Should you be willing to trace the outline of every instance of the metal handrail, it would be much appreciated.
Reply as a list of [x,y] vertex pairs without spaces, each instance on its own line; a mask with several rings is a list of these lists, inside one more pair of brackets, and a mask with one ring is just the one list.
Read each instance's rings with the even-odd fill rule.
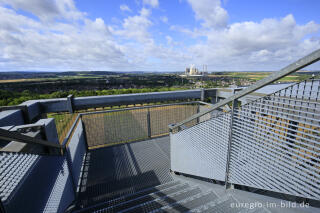
[[215,110],[231,102],[249,94],[275,81],[284,77],[305,67],[319,60],[320,60],[320,49],[317,50],[304,57],[289,65],[282,69],[278,72],[273,73],[267,77],[259,81],[253,85],[248,87],[247,88],[240,91],[232,96],[221,101],[214,105],[208,109],[204,110],[203,111],[193,115],[186,119],[178,123],[173,125],[169,125],[169,129],[172,131],[174,129],[178,128],[187,123],[202,116]]
[[97,111],[88,112],[80,113],[81,116],[85,115],[96,114],[106,113],[115,112],[126,111],[131,110],[146,109],[151,108],[162,107],[176,105],[186,105],[197,104],[201,104],[211,106],[211,104],[205,102],[199,101],[192,101],[188,102],[181,102],[165,104],[151,105],[142,106],[136,107],[131,107],[116,109],[109,110]]
[[0,128],[0,139],[11,141],[15,141],[28,144],[40,145],[51,149],[53,149],[57,152],[52,152],[54,153],[58,153],[63,154],[64,150],[65,150],[65,146],[52,142],[36,138],[35,138],[15,132],[3,129]]

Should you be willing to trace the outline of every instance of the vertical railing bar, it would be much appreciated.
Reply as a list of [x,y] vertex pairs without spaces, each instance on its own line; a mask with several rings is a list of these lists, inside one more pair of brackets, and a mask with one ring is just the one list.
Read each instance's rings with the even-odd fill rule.
[[150,110],[148,107],[147,116],[147,122],[148,134],[148,138],[151,138],[151,123],[150,114]]
[[[197,107],[197,113],[201,112],[200,111],[200,104],[198,104]],[[198,124],[200,120],[200,117],[197,117],[197,119],[196,123]]]
[[225,187],[226,189],[233,188],[233,185],[228,183],[229,177],[229,171],[231,155],[232,136],[232,129],[234,117],[234,113],[235,109],[238,104],[238,99],[236,99],[232,101],[232,106],[230,123],[229,130],[228,146],[227,151],[227,161],[226,165],[225,180]]

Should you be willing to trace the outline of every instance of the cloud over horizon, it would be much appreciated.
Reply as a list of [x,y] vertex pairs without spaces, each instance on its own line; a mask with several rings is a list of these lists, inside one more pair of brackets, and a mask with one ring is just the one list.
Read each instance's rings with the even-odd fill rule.
[[[230,22],[230,15],[219,0],[186,0],[179,2],[191,8],[195,25],[176,23],[174,18],[170,18],[169,8],[157,0],[147,0],[137,1],[136,5],[119,4],[117,7],[120,14],[116,17],[94,17],[87,11],[81,11],[73,0],[32,0],[32,3],[21,0],[0,0],[0,70],[94,70],[133,71],[137,70],[154,71],[181,71],[191,63],[200,66],[207,63],[209,70],[277,70],[299,58],[315,50],[320,48],[320,24],[313,20],[298,24],[294,15],[290,13],[282,17],[272,18],[267,17],[258,21],[246,21]],[[316,65],[314,69],[320,69],[320,65]]]

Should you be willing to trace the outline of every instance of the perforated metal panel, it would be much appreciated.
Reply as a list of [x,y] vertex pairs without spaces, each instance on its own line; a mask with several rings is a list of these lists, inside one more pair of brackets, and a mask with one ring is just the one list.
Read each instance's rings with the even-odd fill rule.
[[[320,79],[311,79],[290,86],[277,92],[254,101],[240,107],[235,107],[233,118],[231,145],[228,182],[263,189],[314,199],[320,199],[320,102],[319,98],[320,88]],[[216,118],[197,124],[185,125],[185,128],[181,127],[171,134],[171,166],[172,170],[202,177],[224,180],[224,174],[227,162],[226,160],[230,126],[229,114],[224,113]]]
[[228,139],[230,127],[230,113],[224,113],[209,120],[184,130],[170,135],[171,151],[171,170],[202,177],[224,181],[225,177],[227,158]]
[[17,188],[20,182],[27,176],[30,169],[39,158],[39,156],[38,155],[28,154],[23,154],[9,153],[1,152],[0,155],[0,197],[2,201],[3,202],[7,202],[7,201],[13,193]]
[[233,135],[231,146],[230,174],[229,181],[233,183],[279,192],[315,199],[320,199],[320,104],[319,100],[320,80],[310,80],[296,84],[236,109],[235,112],[232,130]]
[[1,198],[6,212],[63,212],[72,201],[74,198],[74,192],[72,186],[72,179],[68,167],[66,158],[63,156],[45,156],[16,153],[6,153],[0,152],[1,184]]

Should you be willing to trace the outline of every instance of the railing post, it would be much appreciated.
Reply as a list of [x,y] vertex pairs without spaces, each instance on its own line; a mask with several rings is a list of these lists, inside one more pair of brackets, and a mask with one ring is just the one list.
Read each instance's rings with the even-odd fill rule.
[[67,98],[67,108],[69,112],[69,113],[73,113],[74,112],[73,107],[73,100],[74,96],[71,94],[72,95],[68,95]]
[[[235,185],[228,183],[229,179],[229,172],[230,162],[231,154],[232,136],[232,131],[234,116],[234,111],[235,109],[238,105],[238,99],[234,99],[232,102],[231,116],[230,125],[229,130],[230,128],[228,141],[227,156],[226,172],[225,175],[225,185],[226,189],[233,189]],[[239,89],[235,89],[233,93],[237,93],[235,92],[240,90]]]
[[205,97],[206,99],[205,94],[205,89],[202,88],[201,91],[201,95],[200,99],[201,101],[205,101]]
[[228,183],[229,179],[229,170],[230,162],[231,152],[232,134],[232,130],[234,115],[234,110],[235,108],[238,104],[238,100],[236,99],[232,101],[232,109],[231,114],[230,127],[229,127],[230,129],[228,141],[227,156],[226,174],[225,175],[225,185],[226,189],[230,189],[233,188],[233,184]]
[[147,126],[148,134],[148,138],[151,138],[151,123],[150,114],[150,110],[148,107],[147,116]]
[[[200,111],[200,104],[198,104],[197,109],[197,113],[201,112]],[[199,123],[200,119],[200,117],[197,117],[197,125]]]

